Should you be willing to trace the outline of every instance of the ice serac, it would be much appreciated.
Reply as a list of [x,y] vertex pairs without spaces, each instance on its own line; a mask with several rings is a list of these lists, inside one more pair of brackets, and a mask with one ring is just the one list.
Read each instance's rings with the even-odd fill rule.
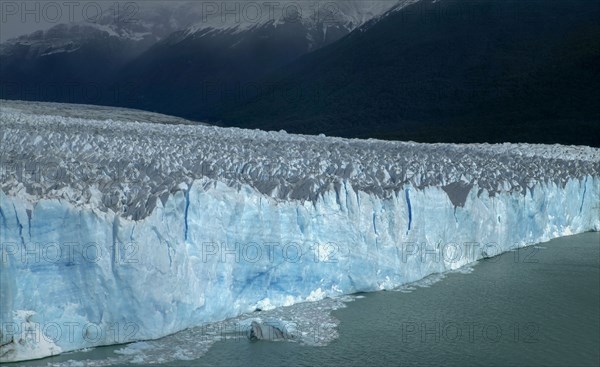
[[[361,291],[389,289],[514,248],[561,236],[600,229],[600,150],[587,147],[527,145],[452,145],[352,140],[200,126],[153,124],[120,120],[119,110],[102,121],[56,115],[60,107],[3,101],[0,122],[1,169],[0,216],[1,242],[0,315],[2,326],[1,361],[32,359],[92,346],[156,338],[190,327],[251,311]],[[82,109],[76,116],[85,116],[85,107],[61,106],[65,109]]]

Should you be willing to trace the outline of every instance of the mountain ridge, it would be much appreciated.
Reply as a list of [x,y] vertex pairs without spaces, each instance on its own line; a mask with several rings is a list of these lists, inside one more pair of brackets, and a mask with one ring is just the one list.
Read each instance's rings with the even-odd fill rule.
[[478,1],[462,2],[443,0],[437,2],[421,1],[386,17],[364,32],[356,31],[332,45],[307,55],[269,75],[263,82],[286,85],[299,91],[298,98],[289,101],[278,95],[261,96],[237,105],[226,104],[220,109],[222,125],[315,134],[322,133],[335,136],[411,140],[429,142],[519,142],[600,145],[595,136],[600,136],[598,124],[600,114],[594,101],[595,91],[600,84],[595,61],[599,61],[599,5],[584,1],[528,1]]
[[[208,118],[216,97],[208,96],[204,88],[217,88],[217,93],[228,93],[229,85],[251,82],[273,68],[285,65],[300,56],[336,41],[370,19],[378,17],[397,5],[415,0],[395,0],[391,1],[282,2],[278,5],[280,13],[286,5],[296,4],[301,15],[265,13],[258,23],[239,18],[241,10],[233,17],[224,9],[209,9],[210,2],[179,2],[173,7],[143,5],[138,18],[130,22],[120,22],[107,15],[96,24],[87,22],[56,26],[46,31],[40,31],[5,42],[0,47],[3,60],[0,69],[2,84],[0,98],[95,104],[139,108],[197,119]],[[55,90],[54,85],[68,90]]]

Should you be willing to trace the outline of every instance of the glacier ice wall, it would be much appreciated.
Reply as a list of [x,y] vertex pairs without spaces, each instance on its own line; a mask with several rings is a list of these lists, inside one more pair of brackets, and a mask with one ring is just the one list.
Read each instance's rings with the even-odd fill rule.
[[[131,122],[105,121],[46,115],[6,104],[1,118],[2,186],[0,193],[0,283],[1,361],[30,359],[93,346],[156,338],[196,325],[232,317],[245,312],[355,292],[389,289],[521,246],[545,241],[559,236],[600,229],[600,151],[585,147],[506,145],[434,145],[336,139],[196,126],[166,126]],[[135,176],[109,177],[116,163]]]

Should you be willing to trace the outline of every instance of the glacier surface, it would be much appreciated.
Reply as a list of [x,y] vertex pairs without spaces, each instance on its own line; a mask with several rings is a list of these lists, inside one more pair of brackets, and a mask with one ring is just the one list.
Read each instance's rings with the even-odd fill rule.
[[[0,124],[0,242],[1,246],[0,283],[1,361],[26,360],[89,347],[158,338],[193,326],[234,317],[244,313],[358,292],[396,288],[435,273],[441,273],[505,251],[565,235],[600,229],[600,150],[588,147],[515,144],[487,145],[425,144],[293,135],[287,133],[193,125],[149,123],[152,114],[140,113],[140,121],[122,117],[123,111],[92,112],[91,107],[2,101]],[[169,123],[167,116],[158,120]]]

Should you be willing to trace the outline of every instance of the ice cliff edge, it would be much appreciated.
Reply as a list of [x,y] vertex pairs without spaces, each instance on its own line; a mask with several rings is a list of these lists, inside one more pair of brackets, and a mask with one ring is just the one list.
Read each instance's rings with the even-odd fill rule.
[[119,120],[118,114],[95,120],[48,114],[34,104],[3,102],[0,124],[1,161],[0,238],[2,255],[0,285],[1,361],[32,359],[87,347],[155,338],[206,322],[224,319],[244,312],[361,291],[388,289],[518,247],[565,235],[600,229],[600,150],[587,147],[527,145],[453,145],[351,140],[200,126],[152,124]]

